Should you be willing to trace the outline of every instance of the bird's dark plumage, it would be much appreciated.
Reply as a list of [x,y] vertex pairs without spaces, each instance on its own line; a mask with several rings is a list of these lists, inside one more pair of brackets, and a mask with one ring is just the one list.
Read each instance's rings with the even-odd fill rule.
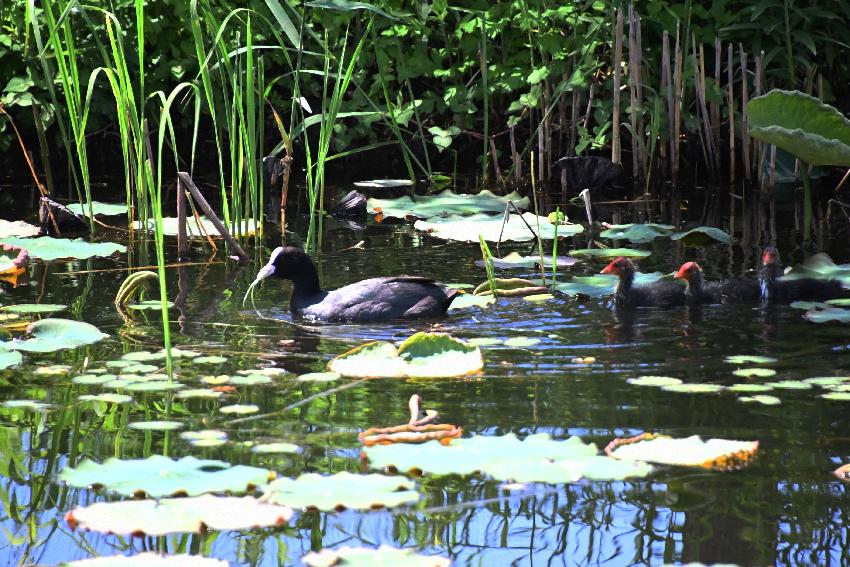
[[619,279],[614,295],[614,302],[619,307],[633,307],[654,306],[667,307],[685,304],[685,287],[679,283],[668,281],[658,281],[650,284],[638,286],[634,285],[634,279],[636,270],[634,265],[628,258],[620,257],[610,263],[601,273],[616,275]]
[[261,269],[255,282],[271,277],[291,280],[294,285],[289,307],[294,314],[310,319],[328,321],[373,322],[397,319],[431,318],[444,315],[452,301],[459,292],[429,278],[414,276],[380,277],[363,280],[332,291],[321,290],[317,271],[311,259],[301,249],[294,247],[278,247],[272,254],[267,265]]
[[804,278],[796,279],[780,279],[784,273],[779,251],[774,246],[768,246],[763,249],[762,260],[759,277],[760,294],[763,302],[769,304],[785,304],[797,301],[825,301],[831,299],[850,296],[850,290],[846,289],[839,280],[833,279]]
[[735,279],[713,282],[705,282],[702,269],[696,262],[685,262],[680,268],[674,277],[681,279],[687,283],[685,294],[687,303],[703,303],[708,304],[757,302],[760,296],[758,282],[742,279]]

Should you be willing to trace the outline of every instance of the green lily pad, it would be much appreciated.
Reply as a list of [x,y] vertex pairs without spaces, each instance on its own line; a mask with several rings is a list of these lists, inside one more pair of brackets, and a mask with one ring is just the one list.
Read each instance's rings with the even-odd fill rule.
[[651,255],[651,251],[626,248],[591,248],[585,249],[570,250],[569,255],[581,258],[588,258],[611,259],[621,257],[636,259],[642,259]]
[[826,387],[844,385],[850,378],[850,377],[815,377],[802,380],[816,386]]
[[[160,300],[147,300],[126,305],[128,308],[133,310],[148,311],[154,311],[161,310],[162,305]],[[170,301],[167,304],[168,308],[173,308],[175,304]]]
[[750,133],[754,138],[790,152],[803,161],[811,165],[825,165],[850,166],[850,121],[840,111],[816,98],[798,91],[773,90],[768,93],[750,100],[747,109]]
[[50,404],[34,400],[8,400],[3,402],[0,406],[10,409],[21,409],[33,411],[41,411],[49,408]]
[[731,364],[768,364],[777,362],[777,358],[757,355],[735,355],[731,356],[727,356],[724,361]]
[[217,355],[208,355],[206,356],[200,356],[193,359],[193,364],[221,364],[227,362],[228,358],[223,356]]
[[0,239],[4,239],[12,237],[18,237],[25,238],[38,236],[40,232],[40,227],[27,223],[24,221],[11,221],[0,219]]
[[110,458],[101,464],[86,459],[74,468],[64,469],[58,478],[71,486],[82,488],[96,486],[124,496],[145,494],[152,498],[176,495],[196,496],[201,494],[215,492],[245,492],[264,484],[275,474],[266,469],[242,465],[233,466],[223,461],[198,459],[190,456],[175,460],[157,454],[146,459],[125,460]]
[[669,465],[710,467],[727,459],[734,456],[754,454],[758,447],[758,441],[743,441],[719,439],[710,439],[705,441],[700,437],[695,435],[685,438],[678,439],[660,436],[654,438],[617,446],[610,454],[613,458],[632,460],[636,460]]
[[293,512],[291,508],[263,502],[252,496],[232,497],[203,495],[189,498],[168,498],[156,500],[131,500],[116,502],[101,502],[85,507],[76,507],[67,514],[66,519],[71,527],[121,535],[138,535],[158,536],[170,533],[193,532],[206,532],[212,530],[245,530],[266,527],[278,527],[286,524]]
[[517,191],[501,197],[487,190],[483,190],[479,193],[474,195],[464,194],[457,194],[448,189],[435,195],[417,196],[414,201],[409,195],[388,199],[369,198],[367,202],[368,210],[374,214],[379,212],[386,217],[404,218],[410,216],[425,219],[437,216],[462,215],[474,215],[478,213],[503,213],[508,202],[512,200],[518,208],[523,209],[528,207],[529,201],[527,197],[522,197]]
[[185,440],[194,446],[199,447],[215,447],[223,445],[227,442],[227,436],[226,432],[218,430],[204,430],[200,431],[196,431],[184,432],[180,434],[180,438]]
[[684,383],[682,384],[672,384],[667,386],[663,386],[662,389],[669,392],[682,393],[716,393],[725,389],[723,385],[704,383],[691,383],[693,384]]
[[96,557],[62,563],[59,567],[228,567],[229,563],[227,561],[195,555],[182,554],[178,555],[163,555],[153,552],[142,552],[131,556],[117,555]]
[[816,309],[811,309],[805,313],[805,318],[816,323],[821,323],[833,321],[845,323],[850,323],[850,309],[844,309],[837,307],[828,307],[823,309],[815,308]]
[[310,552],[301,559],[307,567],[373,567],[377,566],[410,567],[450,567],[451,561],[447,558],[436,556],[419,554],[410,549],[398,549],[382,545],[378,549],[364,548],[343,547],[331,550],[326,548],[318,552]]
[[541,338],[531,337],[519,336],[517,337],[512,337],[507,339],[502,343],[506,346],[516,348],[525,348],[533,346],[541,342]]
[[[499,269],[522,269],[536,267],[541,265],[541,258],[539,255],[523,256],[515,252],[511,252],[502,258],[493,258],[493,267]],[[579,260],[569,256],[559,256],[555,258],[556,263],[556,267],[569,267],[575,264]],[[542,262],[545,267],[551,269],[553,258],[549,255],[544,255]],[[484,266],[484,260],[476,260],[475,264],[480,267]]]
[[524,296],[523,300],[531,302],[541,302],[550,300],[554,299],[554,295],[546,293],[536,294]]
[[166,357],[164,351],[155,353],[148,351],[135,351],[133,352],[129,352],[122,355],[121,360],[132,362],[147,362],[159,360],[164,360]]
[[375,180],[371,180],[355,182],[353,184],[358,187],[363,188],[392,188],[413,186],[413,182],[409,179],[379,179]]
[[261,367],[263,368],[243,369],[237,370],[237,374],[242,375],[262,375],[271,377],[282,376],[290,373],[286,369],[278,367]]
[[805,310],[815,310],[821,308],[829,308],[828,304],[824,302],[812,301],[795,301],[789,304],[790,308]]
[[232,404],[234,405],[224,406],[219,408],[219,412],[224,414],[228,414],[245,415],[255,413],[259,411],[259,406],[252,404]]
[[718,242],[726,244],[731,243],[733,239],[729,234],[718,228],[700,226],[687,231],[675,233],[670,236],[671,240],[678,241],[680,239],[685,246],[694,247],[704,247]]
[[444,334],[419,332],[404,341],[397,350],[393,343],[381,342],[372,342],[353,349],[331,360],[328,366],[329,370],[350,377],[446,377],[467,375],[479,371],[483,366],[483,359],[479,348]]
[[311,508],[325,511],[345,509],[367,509],[379,507],[393,507],[418,501],[420,495],[415,489],[414,483],[403,477],[377,474],[359,475],[346,472],[341,472],[328,476],[311,473],[303,474],[294,479],[283,477],[276,479],[263,488],[263,501],[300,508]]
[[771,377],[776,375],[776,371],[772,369],[762,368],[743,368],[734,370],[732,374],[739,377],[750,378],[757,377],[762,378]]
[[455,297],[448,309],[450,311],[464,309],[474,307],[484,308],[496,302],[495,299],[492,295],[474,295],[470,293],[465,293]]
[[501,480],[514,480],[520,482],[572,482],[582,478],[607,479],[619,479],[645,476],[651,472],[651,466],[643,465],[620,467],[617,462],[599,455],[595,444],[585,444],[579,437],[572,437],[564,441],[553,440],[548,434],[534,434],[520,441],[513,433],[502,436],[479,436],[457,439],[446,445],[434,440],[421,444],[407,444],[375,445],[363,449],[372,468],[392,467],[402,471],[420,471],[437,475],[448,474],[466,475],[480,472]]
[[66,375],[70,373],[72,369],[71,365],[59,364],[54,364],[52,365],[40,366],[34,370],[34,374],[42,376],[57,376]]
[[19,304],[15,305],[0,307],[0,311],[21,314],[41,314],[58,312],[67,309],[67,306],[62,304]]
[[[124,385],[117,387],[133,392],[156,392],[175,391],[184,388],[184,384],[178,382],[162,380],[142,381],[134,381],[126,380]],[[115,388],[115,384],[107,383],[105,387]]]
[[608,228],[600,233],[600,237],[619,240],[628,240],[635,243],[641,243],[650,242],[656,238],[670,236],[673,232],[675,227],[671,225],[666,225],[650,223],[642,224],[631,224],[606,225]]
[[291,453],[296,453],[301,449],[296,445],[291,443],[281,442],[276,442],[272,443],[266,443],[254,445],[251,449],[253,453],[268,454]]
[[[479,235],[487,241],[496,242],[501,238],[501,242],[514,241],[520,242],[533,240],[534,236],[526,224],[527,223],[540,238],[550,240],[555,239],[555,225],[551,224],[546,217],[536,217],[533,213],[527,212],[520,215],[511,213],[503,226],[503,215],[490,215],[481,213],[470,216],[453,215],[446,217],[434,217],[427,220],[419,220],[414,223],[415,229],[427,232],[436,238],[465,242],[479,242]],[[566,237],[581,233],[584,229],[582,225],[571,224],[557,226],[558,237]]]
[[[192,217],[186,222],[187,231],[188,238],[206,238],[207,235],[212,238],[222,238],[220,234],[211,220],[205,217],[200,217],[202,229],[199,229],[197,220]],[[252,235],[259,227],[258,221],[251,219],[244,219],[237,225],[236,221],[230,223],[229,232],[232,236],[237,233],[238,226],[242,235]],[[177,218],[169,217],[162,218],[163,228],[163,234],[169,236],[177,236],[179,224]],[[149,231],[154,231],[155,223],[155,219],[149,218],[147,226]],[[134,229],[139,230],[143,228],[141,221],[136,221],[132,224]]]
[[26,249],[31,259],[37,259],[48,261],[67,258],[80,259],[86,259],[98,256],[110,256],[114,254],[127,252],[125,246],[109,242],[90,243],[81,238],[73,239],[55,238],[46,236],[35,238],[28,238],[24,239],[11,237],[0,238],[0,244],[6,244],[21,247]]
[[728,387],[727,390],[731,392],[744,393],[749,393],[764,392],[773,390],[773,386],[769,384],[747,383],[738,383]]
[[826,301],[826,304],[834,306],[850,306],[850,298],[838,298],[836,299],[831,299]]
[[834,401],[850,401],[850,392],[831,392],[825,393],[820,395],[821,398]]
[[231,381],[231,376],[222,374],[214,376],[210,375],[201,377],[201,381],[205,384],[212,385],[220,385],[227,384]]
[[170,431],[179,429],[185,426],[181,422],[165,420],[153,420],[151,421],[143,421],[131,423],[127,426],[131,429],[145,431]]
[[0,350],[0,370],[2,370],[14,366],[20,365],[23,359],[22,355],[18,352],[12,351],[8,351]]
[[627,383],[640,386],[653,386],[660,387],[681,384],[684,382],[677,378],[662,376],[643,376],[643,377],[627,379]]
[[[850,285],[850,264],[837,265],[827,253],[818,253],[809,257],[800,265],[792,267],[790,271],[782,277],[785,279],[814,278],[827,279],[836,279],[842,281],[845,286]],[[840,306],[842,301],[846,301],[845,297],[837,300],[830,300],[826,303]]]
[[78,399],[81,401],[90,401],[117,404],[124,404],[132,402],[133,400],[132,396],[112,393],[103,393],[96,395],[81,395]]
[[[128,210],[126,204],[105,203],[96,201],[92,201],[91,206],[94,216],[114,216],[127,214]],[[90,209],[88,202],[83,205],[77,203],[67,204],[67,208],[76,214],[83,216],[88,217]]]
[[149,374],[155,372],[159,368],[153,365],[147,364],[131,364],[122,368],[122,373],[133,374]]
[[777,405],[781,404],[781,399],[775,396],[771,395],[756,395],[752,396],[743,396],[737,399],[738,401],[746,403],[758,403],[764,405]]
[[223,396],[223,393],[212,389],[204,388],[194,388],[178,391],[175,395],[175,397],[181,399],[197,398],[208,399],[217,399]]
[[230,384],[248,386],[253,385],[268,384],[273,382],[272,377],[264,374],[251,374],[247,375],[239,375],[231,377]]
[[32,338],[25,340],[16,339],[7,343],[8,349],[43,353],[79,347],[97,342],[109,336],[99,331],[95,326],[88,323],[73,320],[54,318],[46,318],[31,324],[27,329]]
[[328,382],[340,379],[342,375],[336,372],[314,372],[301,375],[296,378],[296,382]]
[[85,374],[76,376],[72,379],[72,383],[83,385],[100,385],[117,379],[117,376],[113,374],[92,374]]
[[482,346],[489,346],[502,345],[504,341],[500,339],[496,338],[482,337],[477,337],[475,338],[471,338],[467,340],[467,343],[473,345],[481,347]]
[[767,383],[767,384],[777,389],[798,390],[809,389],[813,387],[812,384],[804,381],[792,380],[785,380]]

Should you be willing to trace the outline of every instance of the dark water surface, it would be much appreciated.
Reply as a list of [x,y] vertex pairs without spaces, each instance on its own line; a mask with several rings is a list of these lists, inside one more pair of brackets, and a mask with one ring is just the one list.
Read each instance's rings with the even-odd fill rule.
[[[850,459],[847,403],[822,400],[823,389],[772,391],[783,403],[773,407],[739,402],[735,394],[680,394],[627,384],[626,379],[646,375],[674,376],[688,382],[737,383],[725,355],[756,354],[778,357],[776,380],[848,375],[850,339],[845,325],[809,323],[791,307],[707,306],[702,309],[638,310],[628,314],[614,312],[601,300],[556,299],[541,303],[505,298],[489,309],[456,312],[440,322],[441,329],[461,338],[533,337],[541,341],[527,348],[483,347],[486,364],[482,374],[471,378],[371,380],[260,420],[235,423],[216,409],[230,403],[258,404],[263,415],[343,383],[297,383],[285,376],[266,386],[241,386],[225,401],[191,400],[174,404],[170,418],[186,423],[185,430],[223,429],[230,443],[214,448],[195,448],[172,433],[127,430],[127,422],[165,418],[167,393],[139,394],[132,405],[104,406],[76,402],[79,393],[100,393],[100,387],[71,384],[87,357],[93,367],[129,351],[160,348],[159,315],[143,314],[126,324],[111,306],[128,258],[36,264],[26,285],[0,291],[0,305],[38,301],[69,304],[72,312],[58,315],[92,322],[111,337],[95,345],[58,354],[28,354],[22,367],[0,372],[0,400],[37,399],[53,404],[47,412],[0,409],[0,564],[55,564],[92,555],[144,550],[199,553],[243,565],[296,565],[307,551],[323,547],[390,544],[451,557],[456,565],[622,565],[693,561],[747,565],[850,565],[850,510],[845,487],[830,471]],[[422,502],[388,511],[326,513],[298,512],[285,529],[132,539],[70,530],[62,516],[74,506],[117,497],[62,486],[55,475],[83,458],[141,458],[152,454],[189,455],[267,467],[289,477],[304,472],[362,471],[356,434],[366,428],[407,422],[407,398],[418,392],[445,422],[461,425],[466,434],[548,433],[560,440],[575,434],[602,447],[612,439],[646,432],[761,441],[759,455],[748,469],[725,473],[662,466],[644,480],[608,482],[582,481],[567,485],[533,484],[515,493],[486,478],[446,476],[421,480]],[[400,340],[432,324],[301,326],[288,316],[288,283],[267,282],[256,292],[256,304],[267,320],[240,305],[257,268],[213,263],[168,270],[170,298],[186,299],[173,314],[172,335],[178,346],[227,356],[227,363],[199,368],[181,363],[179,374],[223,374],[274,364],[296,375],[324,369],[329,358],[370,339]],[[430,275],[447,282],[479,283],[485,276],[473,263],[480,255],[477,244],[449,244],[415,232],[409,225],[373,225],[361,232],[331,224],[325,234],[319,270],[329,289],[367,277],[404,273]],[[757,248],[718,245],[705,249],[687,249],[660,239],[640,269],[671,271],[686,259],[701,259],[709,279],[753,269]],[[257,455],[240,442],[287,441],[303,447],[297,455]],[[70,376],[35,375],[36,363],[73,365]],[[563,275],[597,273],[603,264],[580,263]],[[531,245],[512,245],[501,250],[530,253]],[[596,357],[592,365],[573,364],[573,357]],[[343,250],[363,239],[364,249]]]

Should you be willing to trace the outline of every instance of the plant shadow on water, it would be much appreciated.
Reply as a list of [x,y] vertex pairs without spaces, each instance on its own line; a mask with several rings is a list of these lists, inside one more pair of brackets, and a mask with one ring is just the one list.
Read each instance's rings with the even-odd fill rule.
[[[846,374],[849,359],[845,328],[837,324],[814,325],[790,307],[714,306],[615,311],[604,298],[578,299],[561,296],[542,302],[500,297],[491,307],[457,310],[440,320],[369,325],[309,324],[293,319],[288,310],[289,283],[265,281],[254,299],[261,316],[240,302],[254,271],[214,263],[169,271],[169,298],[177,298],[171,333],[178,348],[227,357],[194,363],[191,358],[175,358],[177,379],[191,388],[227,385],[219,399],[179,398],[163,391],[134,392],[131,404],[81,403],[77,396],[110,390],[71,380],[88,369],[111,373],[122,353],[159,349],[158,314],[151,312],[123,321],[110,305],[125,273],[86,271],[124,266],[115,258],[38,265],[28,285],[4,289],[2,304],[43,302],[70,305],[73,314],[112,336],[100,343],[55,354],[32,354],[23,365],[3,371],[0,401],[35,399],[51,405],[46,411],[0,407],[0,491],[5,511],[0,522],[10,542],[0,550],[10,564],[35,562],[46,564],[145,547],[174,552],[189,550],[241,564],[295,564],[309,550],[323,546],[392,544],[450,557],[458,565],[557,564],[658,564],[669,560],[748,564],[844,563],[847,514],[844,486],[828,473],[850,456],[843,425],[844,405],[818,398],[822,390],[773,389],[781,407],[740,403],[731,392],[692,394],[632,385],[625,380],[642,376],[669,376],[690,383],[732,384],[740,382],[725,356],[755,353],[776,358],[774,381]],[[649,431],[681,437],[692,435],[761,441],[760,453],[750,468],[725,475],[707,470],[659,467],[647,479],[511,486],[480,476],[424,476],[419,480],[422,497],[418,504],[380,511],[299,512],[286,528],[135,539],[68,530],[62,516],[74,506],[115,497],[59,484],[57,473],[84,457],[100,462],[110,457],[143,458],[153,454],[188,455],[268,468],[286,477],[308,472],[365,471],[356,434],[370,427],[407,422],[407,399],[415,393],[465,434],[491,435],[547,433],[560,440],[575,435],[602,448],[612,439]],[[486,276],[473,262],[481,257],[478,244],[447,244],[402,225],[369,224],[368,229],[351,231],[329,223],[317,264],[327,290],[368,277],[406,273],[432,276],[447,283],[479,284]],[[481,374],[459,378],[298,381],[295,376],[324,371],[329,359],[369,340],[399,341],[420,330],[440,330],[462,339],[481,339],[486,365]],[[668,241],[654,241],[651,258],[639,262],[640,270],[669,272],[693,253],[707,269],[709,279],[750,269],[753,250],[720,244],[690,250]],[[221,430],[228,436],[225,444],[196,448],[176,432],[133,430],[127,423],[164,419],[180,421],[184,431]],[[248,384],[232,379],[268,365],[288,371],[265,384]],[[254,452],[252,443],[289,442],[300,448],[287,454]],[[605,263],[585,260],[563,271],[563,275],[591,275]],[[221,414],[221,406],[257,405],[258,418]],[[502,250],[533,254],[531,242]],[[533,267],[516,275],[535,278]],[[160,372],[164,361],[149,362]],[[45,370],[59,363],[70,369]],[[363,249],[349,249],[363,239]]]

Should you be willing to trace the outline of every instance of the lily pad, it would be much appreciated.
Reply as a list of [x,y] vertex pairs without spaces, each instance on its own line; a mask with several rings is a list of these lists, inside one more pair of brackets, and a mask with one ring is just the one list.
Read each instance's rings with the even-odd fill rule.
[[393,507],[417,501],[421,495],[415,490],[414,483],[403,477],[377,474],[359,475],[346,472],[342,472],[327,476],[311,473],[303,474],[294,479],[283,477],[276,479],[263,488],[263,501],[290,506],[294,508],[311,508],[325,511],[345,509],[367,509],[381,507]]
[[627,382],[633,385],[644,386],[654,386],[659,387],[682,384],[684,382],[677,378],[662,376],[643,376],[643,377],[627,379]]
[[5,239],[11,237],[18,237],[25,238],[38,236],[40,233],[40,227],[21,221],[11,221],[0,219],[0,239]]
[[[43,353],[79,347],[97,342],[109,336],[100,331],[94,326],[88,323],[73,320],[54,318],[47,318],[31,324],[26,331],[33,337],[26,340],[16,339],[5,344],[8,349]],[[0,348],[4,347],[0,343]]]
[[[522,269],[540,266],[542,258],[538,255],[526,256],[521,255],[516,252],[512,252],[501,258],[493,258],[493,267],[499,269]],[[556,267],[569,267],[575,264],[579,260],[569,256],[557,256],[555,259],[556,263]],[[551,255],[544,255],[542,262],[546,268],[551,268],[553,259]],[[480,267],[484,266],[484,260],[476,260],[475,264]]]
[[820,395],[821,398],[834,401],[850,401],[850,392],[831,392],[825,393]]
[[749,393],[764,392],[773,390],[773,386],[769,384],[747,383],[739,383],[727,387],[727,390],[731,392],[744,393]]
[[718,228],[700,226],[687,231],[675,233],[670,236],[671,240],[678,241],[680,239],[685,246],[694,247],[704,247],[718,242],[727,244],[731,243],[733,239],[729,234]]
[[16,305],[12,305],[0,307],[0,311],[5,312],[21,314],[41,314],[58,312],[67,309],[67,306],[62,304],[18,304]]
[[215,447],[225,444],[227,440],[227,436],[226,432],[218,430],[202,430],[200,431],[196,431],[184,432],[180,434],[181,439],[183,439],[189,442],[194,446],[201,447]]
[[817,323],[823,323],[832,321],[846,323],[850,323],[850,309],[843,309],[839,307],[828,307],[823,309],[815,308],[816,309],[811,309],[805,313],[805,317],[810,321]]
[[113,380],[117,379],[117,376],[113,374],[97,374],[91,373],[76,376],[72,379],[72,383],[83,385],[97,385],[104,384]]
[[255,413],[259,411],[259,406],[252,404],[233,404],[235,405],[224,406],[219,408],[219,412],[224,414],[228,414],[245,415]]
[[739,377],[749,378],[758,377],[762,378],[771,377],[776,375],[776,371],[772,369],[762,368],[740,368],[742,369],[737,369],[731,373]]
[[64,517],[72,529],[80,528],[119,535],[143,535],[156,536],[184,532],[205,532],[209,530],[244,530],[263,527],[273,527],[285,525],[293,513],[291,508],[260,501],[252,496],[230,497],[205,495],[191,498],[169,498],[157,500],[132,500],[117,502],[101,502],[85,507],[76,507]]
[[55,238],[47,236],[23,239],[12,237],[5,237],[0,240],[0,244],[8,244],[25,248],[29,254],[30,258],[48,261],[67,258],[80,259],[86,259],[98,256],[110,256],[114,254],[126,252],[126,247],[117,243],[106,242],[90,243],[81,238],[73,239]]
[[[551,224],[546,216],[536,217],[533,213],[527,212],[520,215],[511,213],[503,226],[503,215],[476,214],[469,216],[453,215],[446,217],[434,217],[427,220],[419,220],[414,223],[414,228],[428,233],[437,238],[465,242],[478,242],[481,235],[486,241],[497,242],[501,238],[501,242],[514,241],[529,241],[534,239],[534,233],[543,239],[551,240],[555,238],[555,225]],[[570,224],[557,226],[558,237],[566,237],[581,233],[584,229],[582,225]],[[529,229],[529,225],[534,232]]]
[[816,98],[798,91],[772,90],[767,94],[751,99],[747,106],[750,134],[757,139],[790,152],[809,165],[827,165],[850,166],[850,121],[839,111]]
[[249,374],[247,375],[238,375],[230,378],[230,384],[235,385],[251,386],[252,385],[268,384],[273,382],[272,377],[264,374]]
[[755,395],[753,396],[743,396],[737,399],[738,401],[746,403],[758,403],[764,405],[781,405],[781,399],[775,396],[771,395]]
[[[555,289],[567,295],[582,295],[592,297],[603,297],[613,294],[618,280],[616,276],[600,274],[590,276],[574,276],[571,281],[556,283]],[[636,285],[646,285],[659,280],[664,276],[661,272],[644,273],[636,272],[634,281]]]
[[181,399],[197,398],[210,399],[217,399],[223,396],[223,392],[206,388],[195,388],[178,391],[175,395],[175,397]]
[[[494,278],[493,282],[497,295],[511,297],[515,297],[544,292],[548,289],[532,281],[520,278]],[[475,296],[488,295],[492,294],[490,282],[489,280],[477,285],[472,293]]]
[[444,334],[419,332],[404,341],[397,350],[393,343],[381,342],[372,342],[353,349],[331,360],[328,366],[329,370],[350,377],[443,377],[460,376],[478,372],[483,366],[483,359],[479,348]]
[[[126,204],[117,204],[92,201],[91,206],[94,216],[114,216],[127,214],[128,210]],[[78,203],[67,204],[67,208],[76,214],[88,217],[90,209],[89,202],[82,205]]]
[[682,384],[673,384],[666,386],[662,386],[662,389],[669,392],[682,393],[694,393],[698,394],[705,393],[716,393],[725,389],[723,385],[704,383],[691,383],[693,384],[684,383]]
[[110,458],[101,464],[86,459],[74,468],[64,469],[58,478],[71,486],[82,488],[93,486],[99,487],[124,496],[136,496],[145,494],[152,498],[176,495],[198,496],[205,493],[220,492],[238,493],[250,491],[274,478],[274,473],[266,469],[242,465],[231,466],[228,462],[213,460],[203,460],[189,456],[176,460],[159,455],[155,455],[144,459],[125,460]]
[[523,298],[525,301],[536,302],[540,302],[547,301],[551,299],[554,299],[554,295],[546,293],[536,294],[524,296]]
[[[850,264],[837,265],[827,253],[818,253],[809,257],[800,265],[792,267],[788,273],[783,276],[783,279],[815,278],[826,279],[837,279],[842,281],[845,286],[850,285]],[[836,300],[831,300],[826,303],[836,305]]]
[[[162,305],[160,300],[147,300],[126,305],[129,309],[143,311],[156,311],[162,309]],[[167,304],[168,308],[173,308],[175,304],[170,301]]]
[[581,258],[593,258],[608,259],[622,257],[638,259],[642,259],[651,255],[651,251],[626,248],[592,248],[590,249],[584,249],[570,250],[569,254]]
[[81,395],[78,399],[81,401],[90,401],[117,404],[124,404],[132,402],[133,398],[131,396],[127,395],[112,393],[104,393],[96,395]]
[[[197,220],[193,218],[188,219],[186,224],[187,230],[187,236],[190,238],[206,238],[207,235],[212,238],[222,238],[220,234],[211,220],[205,217],[200,217],[202,229],[199,229]],[[243,235],[253,235],[259,228],[259,222],[253,219],[243,219],[238,225],[235,221],[231,223],[228,229],[231,235],[237,234],[237,227],[242,229],[238,231]],[[179,224],[177,218],[169,217],[162,218],[163,226],[163,234],[169,236],[177,236]],[[148,230],[153,231],[155,226],[155,220],[151,218],[147,223]],[[141,221],[136,221],[132,224],[134,229],[139,230],[143,228]]]
[[803,381],[817,386],[826,387],[837,386],[845,384],[850,378],[850,377],[814,377],[803,380]]
[[222,364],[227,362],[228,358],[223,356],[217,355],[208,355],[206,356],[200,356],[193,359],[193,364]]
[[33,411],[41,411],[49,408],[50,404],[34,400],[8,400],[3,402],[0,406],[10,409],[21,409]]
[[733,355],[725,357],[724,361],[731,364],[768,364],[777,362],[777,358],[757,355]]
[[378,179],[374,180],[354,182],[354,185],[361,188],[392,188],[413,186],[413,182],[409,179]]
[[275,442],[273,443],[266,443],[254,445],[251,449],[253,453],[267,454],[296,453],[301,449],[296,445],[291,443],[281,442]]
[[370,567],[381,566],[406,567],[449,567],[451,563],[450,559],[437,556],[419,554],[410,549],[398,549],[382,545],[378,549],[364,548],[343,547],[331,550],[326,548],[318,552],[311,552],[301,558],[307,567]]
[[522,197],[517,191],[501,197],[487,190],[483,190],[477,194],[457,194],[450,190],[446,190],[437,194],[425,196],[417,196],[414,201],[410,196],[406,195],[390,199],[369,198],[366,205],[372,214],[380,213],[387,217],[404,218],[410,216],[425,219],[437,216],[462,215],[474,215],[478,213],[503,213],[508,202],[512,200],[518,208],[523,209],[528,207],[529,201],[527,197]]
[[435,440],[415,445],[402,443],[370,446],[363,449],[369,460],[369,465],[374,468],[392,467],[402,471],[420,471],[433,474],[455,474],[466,475],[480,472],[501,480],[515,480],[519,482],[572,482],[581,478],[608,479],[618,479],[647,476],[652,468],[646,465],[620,467],[617,462],[599,455],[595,444],[585,444],[579,437],[572,437],[564,441],[553,440],[548,434],[533,434],[520,441],[513,433],[502,436],[478,436],[453,440],[447,446]]
[[449,311],[458,310],[474,307],[484,308],[496,302],[495,299],[492,295],[474,295],[470,293],[465,293],[455,297],[448,309]]
[[328,382],[340,379],[342,375],[336,372],[314,372],[301,375],[296,378],[296,382]]
[[61,567],[229,567],[228,561],[194,555],[183,554],[177,555],[163,555],[153,552],[143,552],[131,556],[117,555],[97,557],[88,559],[76,560],[61,564]]
[[20,365],[23,359],[21,353],[13,351],[8,351],[0,350],[0,370],[14,366]]
[[540,343],[542,339],[535,337],[531,337],[520,336],[516,337],[507,338],[503,343],[505,346],[517,348],[524,348],[533,346]]
[[153,420],[151,421],[143,421],[131,423],[127,426],[131,429],[145,431],[170,431],[179,429],[185,426],[181,422],[165,420]]
[[626,240],[636,243],[641,243],[650,242],[656,238],[670,236],[673,232],[675,227],[671,225],[667,225],[650,223],[644,224],[628,224],[606,225],[608,228],[600,233],[600,237],[618,240]]
[[745,462],[755,454],[759,445],[759,441],[743,441],[719,439],[710,439],[705,441],[697,435],[678,439],[661,436],[651,436],[644,440],[617,445],[609,454],[618,459],[637,460],[661,464],[715,468],[725,468],[730,460]]
[[767,384],[777,389],[798,390],[809,389],[813,387],[812,384],[804,381],[792,380],[785,380],[781,381],[771,382]]

